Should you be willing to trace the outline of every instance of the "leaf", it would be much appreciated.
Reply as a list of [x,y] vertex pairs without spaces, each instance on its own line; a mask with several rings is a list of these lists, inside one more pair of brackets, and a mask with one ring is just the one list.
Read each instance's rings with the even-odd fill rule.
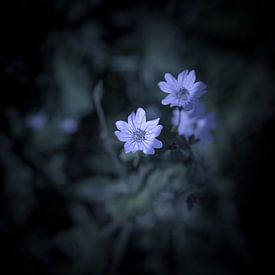
[[[120,195],[111,200],[107,202],[107,208],[112,215],[113,215],[114,219],[121,220],[130,217],[132,217],[150,210],[152,206],[154,199],[165,186],[169,184],[169,180],[172,174],[173,169],[169,169],[165,170],[157,169],[152,172],[148,177],[144,184],[144,188],[139,192],[134,194],[126,194]],[[128,180],[128,184],[131,184],[131,176]]]
[[90,94],[90,78],[87,72],[83,66],[75,61],[65,57],[64,54],[58,54],[54,61],[54,68],[55,72],[56,80],[59,86],[60,92],[61,107],[64,114],[72,116],[76,118],[80,118],[89,113],[93,110],[92,100]]
[[104,201],[108,198],[122,193],[127,193],[128,189],[124,182],[116,181],[112,180],[112,178],[105,176],[96,176],[94,177],[88,177],[77,182],[72,186],[67,191],[71,196],[81,201],[91,202],[98,201]]

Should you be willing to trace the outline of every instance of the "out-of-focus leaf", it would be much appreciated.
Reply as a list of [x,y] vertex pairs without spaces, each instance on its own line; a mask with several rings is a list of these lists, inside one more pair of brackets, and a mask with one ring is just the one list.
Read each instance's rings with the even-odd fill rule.
[[[119,220],[139,214],[150,210],[152,206],[152,203],[157,195],[164,187],[168,183],[174,169],[161,170],[157,169],[151,173],[148,177],[145,182],[144,188],[138,193],[121,195],[107,202],[107,207],[109,211],[113,216],[114,218]],[[130,178],[128,184],[131,184]]]
[[127,186],[122,182],[113,180],[106,176],[97,176],[95,177],[91,177],[83,179],[77,182],[73,185],[67,188],[66,192],[67,192],[73,197],[78,200],[82,201],[91,202],[100,201],[104,201],[108,198],[114,196],[118,194],[122,194],[128,192]]
[[104,155],[93,155],[90,157],[89,157],[87,166],[90,167],[90,170],[95,172],[98,173],[116,174],[116,172],[114,164],[112,161],[112,160],[107,153]]
[[60,95],[61,109],[63,113],[74,117],[79,118],[91,112],[93,109],[92,101],[90,93],[91,84],[90,81],[91,78],[86,71],[83,66],[78,63],[71,60],[61,54],[55,57],[54,68],[56,80],[59,86],[60,91]]
[[82,226],[75,227],[67,231],[62,232],[56,236],[52,243],[52,247],[59,249],[63,253],[70,259],[70,262],[63,266],[61,264],[58,271],[62,274],[80,274],[89,270],[93,270],[97,272],[101,273],[106,263],[106,250],[104,250],[106,243],[99,231],[92,223]]
[[43,151],[47,152],[48,151],[55,150],[65,145],[68,141],[70,137],[71,136],[66,133],[60,128],[60,124],[62,120],[60,117],[56,117],[48,122],[43,128],[37,131],[32,133],[30,141],[30,146],[35,149],[39,151]]

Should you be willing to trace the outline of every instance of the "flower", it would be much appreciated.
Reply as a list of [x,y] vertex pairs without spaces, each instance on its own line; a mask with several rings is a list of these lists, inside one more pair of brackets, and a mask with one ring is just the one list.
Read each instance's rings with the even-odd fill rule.
[[146,154],[154,154],[155,152],[154,148],[162,148],[163,144],[160,140],[156,139],[160,134],[161,130],[163,129],[163,125],[158,125],[160,119],[158,118],[150,121],[146,121],[146,114],[143,108],[138,108],[135,115],[134,111],[128,117],[128,123],[120,120],[116,122],[116,127],[120,130],[114,132],[117,137],[120,141],[125,142],[124,147],[125,153],[141,151]]
[[36,131],[42,129],[45,125],[47,123],[48,119],[47,115],[42,111],[38,112],[38,113],[28,116],[25,121],[26,121],[26,124],[31,130]]
[[[172,120],[172,124],[176,127],[178,127],[178,131],[179,135],[184,135],[187,139],[193,135],[197,139],[202,143],[208,143],[212,140],[212,136],[211,131],[216,128],[216,119],[214,113],[205,113],[205,109],[202,104],[198,104],[195,110],[186,112],[178,109],[174,110]],[[179,116],[180,113],[180,118]]]
[[63,119],[60,124],[60,128],[65,132],[63,133],[71,134],[75,133],[77,131],[78,125],[77,121],[73,118],[70,117]]
[[169,94],[162,100],[162,105],[166,105],[170,104],[170,108],[171,107],[177,106],[182,108],[183,110],[188,111],[192,110],[197,103],[199,97],[206,93],[206,84],[200,81],[195,82],[195,78],[196,78],[194,69],[190,71],[185,70],[178,74],[177,79],[173,77],[170,73],[166,73],[164,77],[166,81],[162,81],[158,83],[159,88],[164,92]]

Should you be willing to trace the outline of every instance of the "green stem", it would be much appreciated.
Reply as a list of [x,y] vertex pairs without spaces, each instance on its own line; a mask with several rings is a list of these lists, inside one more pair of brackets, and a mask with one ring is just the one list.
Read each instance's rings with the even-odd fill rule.
[[181,108],[178,108],[179,114],[178,122],[177,127],[177,131],[179,131],[179,129],[181,122]]
[[111,142],[109,138],[107,125],[106,120],[101,103],[101,99],[103,95],[103,91],[102,82],[100,81],[96,86],[93,93],[94,102],[96,110],[99,120],[101,128],[101,136],[104,142],[105,147],[111,158],[113,162],[117,172],[119,176],[124,177],[126,174],[124,168],[117,158],[114,150],[113,149]]

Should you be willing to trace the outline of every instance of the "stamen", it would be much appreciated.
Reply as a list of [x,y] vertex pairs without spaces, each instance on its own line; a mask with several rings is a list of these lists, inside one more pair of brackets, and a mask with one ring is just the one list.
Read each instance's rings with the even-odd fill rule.
[[185,88],[181,88],[176,94],[177,98],[180,99],[184,100],[187,99],[190,94],[188,90]]
[[145,131],[140,129],[141,128],[137,128],[137,130],[133,133],[133,137],[134,141],[139,142],[143,141],[144,139],[145,141],[145,136],[146,132]]

